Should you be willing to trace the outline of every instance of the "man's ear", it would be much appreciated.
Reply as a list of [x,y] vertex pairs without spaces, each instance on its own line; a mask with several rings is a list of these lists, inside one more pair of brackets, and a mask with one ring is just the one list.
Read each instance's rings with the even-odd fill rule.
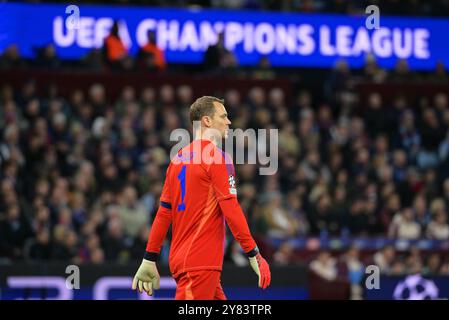
[[202,119],[202,123],[203,121],[204,126],[209,127],[212,125],[212,121],[211,117],[207,116],[203,116]]

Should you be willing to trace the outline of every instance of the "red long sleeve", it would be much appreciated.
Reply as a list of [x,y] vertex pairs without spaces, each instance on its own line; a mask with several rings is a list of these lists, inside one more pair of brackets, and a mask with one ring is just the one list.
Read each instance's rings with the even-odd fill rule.
[[243,250],[247,253],[254,249],[257,246],[251,234],[244,214],[236,198],[229,198],[219,202],[220,207],[231,230],[235,238],[239,243]]
[[171,209],[166,208],[162,206],[160,206],[157,212],[156,217],[152,225],[147,244],[146,251],[149,252],[159,253],[161,249],[162,244],[172,220]]

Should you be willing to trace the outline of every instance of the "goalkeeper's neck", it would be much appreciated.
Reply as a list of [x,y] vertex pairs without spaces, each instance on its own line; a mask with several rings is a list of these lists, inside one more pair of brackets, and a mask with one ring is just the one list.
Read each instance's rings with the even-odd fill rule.
[[193,139],[196,140],[207,140],[212,142],[213,144],[218,145],[218,142],[222,139],[219,131],[215,129],[202,127],[198,130],[194,131]]

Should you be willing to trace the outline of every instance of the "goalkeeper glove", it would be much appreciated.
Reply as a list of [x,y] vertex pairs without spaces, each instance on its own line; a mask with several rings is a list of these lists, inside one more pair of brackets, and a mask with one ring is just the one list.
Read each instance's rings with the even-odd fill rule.
[[151,296],[153,293],[153,289],[160,289],[160,278],[155,262],[144,259],[143,260],[133,279],[132,288],[134,290],[138,289],[141,294],[144,290],[147,294]]
[[259,278],[258,285],[260,288],[265,289],[270,285],[271,279],[271,275],[269,266],[267,262],[261,255],[257,247],[248,253],[250,264],[255,273],[257,274]]

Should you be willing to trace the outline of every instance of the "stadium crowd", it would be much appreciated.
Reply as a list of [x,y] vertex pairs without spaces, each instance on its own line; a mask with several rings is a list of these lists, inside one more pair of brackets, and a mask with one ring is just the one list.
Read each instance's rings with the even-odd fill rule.
[[[300,91],[292,103],[287,102],[283,90],[276,88],[266,91],[258,87],[251,88],[247,96],[240,96],[237,90],[228,90],[222,94],[234,128],[279,128],[279,171],[273,176],[260,176],[257,165],[236,165],[240,202],[246,214],[252,231],[259,238],[275,237],[287,240],[302,236],[319,236],[324,232],[332,236],[385,236],[402,239],[426,239],[449,240],[449,226],[447,220],[449,204],[449,107],[447,93],[436,94],[433,98],[410,102],[405,95],[396,96],[391,106],[384,103],[382,95],[373,91],[365,104],[359,100],[350,83],[353,76],[345,64],[341,62],[330,74],[324,86],[329,102],[317,103],[309,90]],[[108,101],[104,86],[99,83],[92,85],[87,93],[77,89],[66,97],[61,96],[56,85],[45,95],[37,94],[36,83],[30,80],[19,90],[6,85],[0,89],[0,166],[0,257],[4,260],[69,260],[77,263],[137,260],[141,258],[153,216],[156,210],[170,151],[175,142],[169,141],[170,131],[179,128],[189,128],[188,107],[195,99],[192,87],[164,85],[158,91],[149,86],[138,92],[129,86],[123,88],[117,100]],[[447,262],[441,257],[428,256],[429,263],[415,262],[409,266],[408,257],[390,261],[386,269],[414,268],[448,270]],[[280,264],[288,262],[292,249],[287,242],[270,258]],[[372,73],[368,66],[364,72],[366,77],[376,77],[378,73],[392,79],[399,75],[381,70]],[[228,256],[239,264],[238,249],[232,242],[228,247]],[[429,76],[437,80],[446,73],[437,71]],[[168,242],[164,248],[163,260],[167,257]]]

